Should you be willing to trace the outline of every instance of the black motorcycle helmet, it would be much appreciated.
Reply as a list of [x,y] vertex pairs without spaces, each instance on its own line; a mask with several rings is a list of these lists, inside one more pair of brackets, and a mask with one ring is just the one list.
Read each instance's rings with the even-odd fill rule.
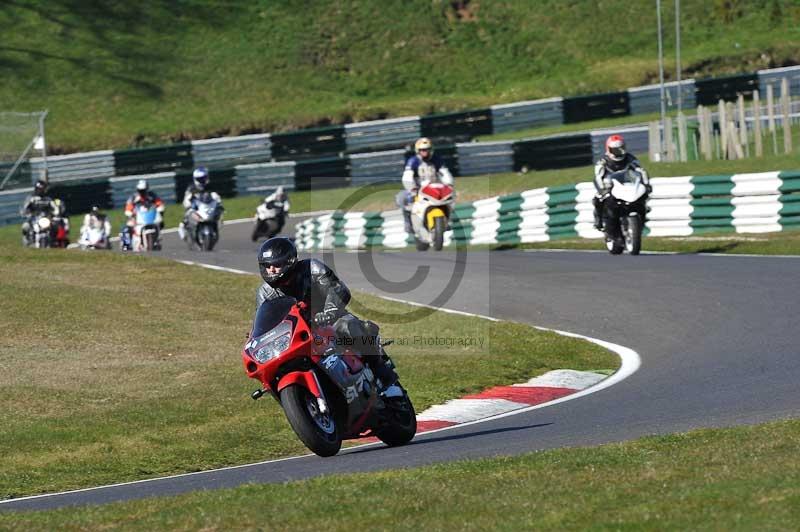
[[41,196],[45,195],[47,191],[47,186],[48,186],[46,181],[40,179],[35,182],[34,189],[35,194]]
[[283,279],[292,269],[297,261],[297,250],[293,242],[287,238],[279,237],[275,237],[265,241],[261,246],[258,253],[259,270],[262,277],[267,283],[271,285]]

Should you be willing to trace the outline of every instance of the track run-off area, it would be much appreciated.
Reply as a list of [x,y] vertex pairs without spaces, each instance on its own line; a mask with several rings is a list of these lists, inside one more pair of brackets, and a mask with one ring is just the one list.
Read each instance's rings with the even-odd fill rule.
[[[603,340],[634,350],[630,363],[604,386],[546,405],[419,435],[409,445],[396,448],[375,444],[351,448],[328,460],[309,455],[186,475],[0,502],[0,510],[46,509],[79,504],[93,504],[237,486],[249,482],[280,482],[348,472],[365,472],[416,466],[459,459],[518,454],[535,450],[594,445],[699,428],[751,424],[798,416],[800,396],[797,392],[800,369],[797,295],[800,291],[800,258],[652,254],[635,257],[576,251],[470,250],[433,253],[374,251],[357,253],[340,251],[314,255],[328,263],[351,288],[399,300],[554,329]],[[256,273],[256,245],[249,240],[250,223],[238,223],[225,226],[216,251],[205,254],[188,251],[174,234],[165,235],[163,257]],[[430,333],[421,319],[420,334]],[[253,276],[254,295],[260,280]],[[416,275],[420,283],[407,282]]]

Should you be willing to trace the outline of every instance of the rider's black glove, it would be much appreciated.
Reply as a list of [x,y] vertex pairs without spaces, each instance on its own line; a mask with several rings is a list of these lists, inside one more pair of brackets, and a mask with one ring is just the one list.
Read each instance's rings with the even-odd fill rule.
[[338,316],[338,311],[332,310],[328,310],[322,312],[316,313],[314,317],[314,323],[318,326],[323,326],[331,324],[337,320]]
[[645,185],[646,190],[648,195],[652,193],[652,185],[650,184],[646,184],[648,185]]

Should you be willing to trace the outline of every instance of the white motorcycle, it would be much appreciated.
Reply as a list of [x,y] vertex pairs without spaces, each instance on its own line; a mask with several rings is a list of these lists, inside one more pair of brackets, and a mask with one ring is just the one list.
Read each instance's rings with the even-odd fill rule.
[[189,221],[188,236],[187,240],[189,249],[192,250],[195,244],[203,251],[212,251],[219,238],[219,228],[223,211],[221,199],[216,193],[203,192],[195,201],[194,207],[189,216]]
[[44,214],[40,214],[31,218],[30,223],[30,230],[28,234],[28,241],[25,245],[36,248],[48,248],[52,247],[52,241],[53,223],[50,217]]
[[281,208],[270,207],[265,203],[261,203],[257,208],[254,218],[254,225],[250,239],[254,242],[261,238],[271,238],[279,234],[285,223],[285,219],[286,215],[282,207],[284,203],[280,202]]
[[646,203],[648,192],[640,172],[631,168],[612,173],[605,178],[611,181],[611,189],[603,200],[602,212],[606,246],[610,254],[620,254],[625,250],[632,255],[639,255],[641,248],[642,236],[647,208]]
[[105,220],[95,218],[90,221],[88,227],[85,227],[78,242],[80,249],[85,250],[98,250],[96,249],[106,250],[111,249],[110,236],[110,224]]
[[419,190],[411,207],[411,221],[416,243],[417,250],[425,251],[432,245],[437,252],[442,249],[444,242],[444,233],[448,229],[449,221],[452,215],[455,198],[453,186],[437,182],[425,181],[420,184]]

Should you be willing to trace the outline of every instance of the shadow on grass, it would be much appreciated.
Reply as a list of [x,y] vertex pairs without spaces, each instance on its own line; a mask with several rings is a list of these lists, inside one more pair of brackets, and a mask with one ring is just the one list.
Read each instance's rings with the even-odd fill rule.
[[213,27],[226,23],[232,10],[220,8],[212,2],[202,3],[185,0],[153,0],[138,2],[95,0],[51,0],[47,2],[31,3],[15,0],[0,2],[0,18],[6,27],[30,26],[32,20],[41,19],[52,25],[53,30],[44,35],[31,35],[0,46],[0,71],[19,76],[21,71],[42,72],[42,60],[54,60],[68,63],[74,70],[94,74],[119,83],[149,98],[159,98],[163,90],[154,80],[162,79],[164,67],[169,63],[182,60],[173,54],[151,52],[146,43],[154,38],[177,39],[176,25],[202,25]]

